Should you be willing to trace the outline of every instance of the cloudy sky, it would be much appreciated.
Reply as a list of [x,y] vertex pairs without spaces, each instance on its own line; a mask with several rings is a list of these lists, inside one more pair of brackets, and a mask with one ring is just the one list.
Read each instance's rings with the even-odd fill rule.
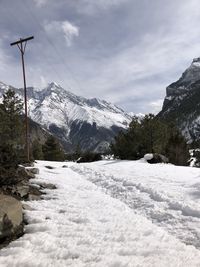
[[200,56],[200,0],[194,0],[13,0],[0,0],[0,81],[18,87],[23,87],[19,52],[17,47],[11,47],[9,43],[34,34],[35,39],[27,44],[26,52],[27,82],[29,86],[34,86],[41,88],[53,81],[76,94],[86,97],[97,97],[115,103],[128,112],[143,113],[156,112],[161,109],[166,86],[177,80],[185,69],[190,65],[193,58]]

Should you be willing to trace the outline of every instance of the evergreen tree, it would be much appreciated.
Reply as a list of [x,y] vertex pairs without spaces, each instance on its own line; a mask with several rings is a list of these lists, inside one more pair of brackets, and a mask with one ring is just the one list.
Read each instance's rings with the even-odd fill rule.
[[15,92],[10,89],[3,95],[3,101],[0,105],[0,143],[3,144],[7,143],[15,146],[19,146],[22,142],[22,136],[23,126],[22,122],[21,117],[23,106],[22,101],[15,94]]
[[53,136],[49,136],[42,148],[43,154],[45,160],[54,161],[63,161],[65,158],[64,152],[61,147],[57,140]]
[[[6,153],[5,157],[3,156],[2,155],[2,159],[8,157],[8,156],[10,152],[10,165],[11,163],[11,166],[13,161],[18,162],[20,161],[21,153],[19,153],[22,148],[22,139],[23,125],[21,120],[21,116],[23,107],[22,101],[15,95],[15,92],[10,89],[4,94],[3,95],[3,101],[1,105],[0,103],[0,151],[2,154]],[[6,159],[6,164],[8,164],[7,160]]]
[[179,165],[186,165],[188,158],[188,148],[185,140],[179,132],[174,126],[167,123],[154,116],[153,114],[149,114],[139,121],[137,117],[134,117],[132,122],[131,122],[127,131],[125,132],[120,132],[115,138],[115,142],[111,144],[111,149],[113,154],[117,157],[121,159],[137,159],[143,157],[147,153],[156,153],[165,155],[169,157],[170,162]]
[[78,142],[78,145],[77,143],[74,155],[74,159],[77,160],[79,158],[81,158],[79,157],[83,154],[82,153],[80,145],[80,142]]
[[39,141],[35,139],[33,142],[32,147],[32,154],[34,159],[41,160],[43,159],[43,156],[42,145],[38,142]]
[[20,160],[20,155],[21,157],[20,151],[22,148],[22,141],[21,139],[23,128],[20,115],[21,115],[23,106],[22,103],[12,90],[8,90],[3,96],[3,101],[0,105],[0,185],[7,184],[12,184],[17,182],[19,178],[16,172],[17,167]]
[[189,155],[189,150],[186,142],[183,136],[176,130],[175,130],[171,132],[171,136],[169,137],[168,142],[166,148],[166,155],[169,159],[169,162],[173,163],[173,164],[182,166],[186,166],[188,165]]

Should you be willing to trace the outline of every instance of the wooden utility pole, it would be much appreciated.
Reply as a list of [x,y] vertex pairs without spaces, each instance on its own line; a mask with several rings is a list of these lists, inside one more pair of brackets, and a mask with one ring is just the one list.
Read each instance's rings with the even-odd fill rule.
[[25,140],[26,146],[25,146],[27,158],[27,162],[31,161],[30,160],[30,152],[29,135],[28,118],[27,98],[26,78],[25,71],[24,57],[27,41],[31,40],[35,37],[32,36],[24,39],[19,38],[21,39],[17,41],[10,44],[11,46],[16,45],[17,45],[21,53],[22,67],[23,73],[24,91],[24,95],[25,113],[25,125],[26,131]]

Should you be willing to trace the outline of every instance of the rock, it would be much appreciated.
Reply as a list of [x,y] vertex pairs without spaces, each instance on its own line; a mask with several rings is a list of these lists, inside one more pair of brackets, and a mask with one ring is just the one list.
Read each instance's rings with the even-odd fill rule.
[[26,178],[26,180],[30,179],[35,178],[35,174],[34,173],[30,171],[26,168],[20,165],[17,170],[18,175],[21,177],[21,180],[25,180]]
[[144,158],[147,162],[152,164],[159,163],[167,163],[169,162],[168,158],[163,155],[155,153],[151,153],[153,154],[145,154]]
[[39,174],[39,169],[35,167],[28,167],[24,168],[27,169],[25,170],[33,174]]
[[153,159],[153,154],[151,153],[147,153],[149,154],[145,154],[144,157],[145,160],[148,161],[152,159]]
[[54,167],[50,166],[45,166],[45,168],[50,169],[56,169]]
[[40,190],[41,187],[37,187],[34,185],[30,185],[29,188],[29,195],[33,195],[37,196],[41,197],[40,196],[42,193]]
[[52,190],[56,189],[56,186],[54,184],[46,183],[42,183],[40,184],[41,188],[45,189],[49,189]]
[[28,179],[35,178],[35,174],[39,174],[39,169],[34,167],[25,167],[21,165],[20,165],[17,170],[18,177],[19,176],[21,176],[21,180],[26,179]]
[[10,237],[10,238],[15,235],[21,235],[23,231],[22,224],[23,219],[22,210],[22,205],[19,201],[14,198],[10,196],[4,195],[0,195],[0,241],[4,238]]
[[19,197],[22,198],[28,197],[29,191],[29,186],[27,185],[18,185],[20,186],[16,186],[16,191],[17,195],[21,196]]
[[10,219],[9,219],[7,214],[2,211],[0,211],[0,241],[3,238],[8,237],[6,236],[12,235],[12,231],[13,225]]
[[25,163],[21,166],[26,167],[34,167],[34,162],[28,162],[30,163]]
[[17,199],[22,200],[22,199],[25,200],[28,198],[29,191],[29,187],[28,182],[26,183],[23,181],[15,185],[9,186],[3,186],[0,191],[0,193],[7,195],[13,196],[13,197]]

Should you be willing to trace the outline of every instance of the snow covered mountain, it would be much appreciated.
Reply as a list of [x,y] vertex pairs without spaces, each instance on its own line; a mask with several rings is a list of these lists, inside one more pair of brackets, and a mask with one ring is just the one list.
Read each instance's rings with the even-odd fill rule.
[[174,120],[186,138],[189,142],[200,139],[200,58],[195,58],[189,68],[188,67],[179,80],[173,83],[166,88],[166,96],[163,104],[162,111],[158,115],[159,117]]
[[[114,105],[103,100],[95,99],[97,98],[87,99],[76,95],[66,90],[56,83],[51,83],[45,88],[40,91],[30,86],[27,90],[29,113],[30,118],[41,125],[59,138],[67,150],[73,150],[78,144],[84,150],[88,149],[98,151],[102,151],[106,149],[113,138],[120,130],[126,129],[132,118],[122,110]],[[0,82],[0,98],[4,92],[10,87]],[[12,87],[20,96],[23,96],[23,89],[15,89]]]

